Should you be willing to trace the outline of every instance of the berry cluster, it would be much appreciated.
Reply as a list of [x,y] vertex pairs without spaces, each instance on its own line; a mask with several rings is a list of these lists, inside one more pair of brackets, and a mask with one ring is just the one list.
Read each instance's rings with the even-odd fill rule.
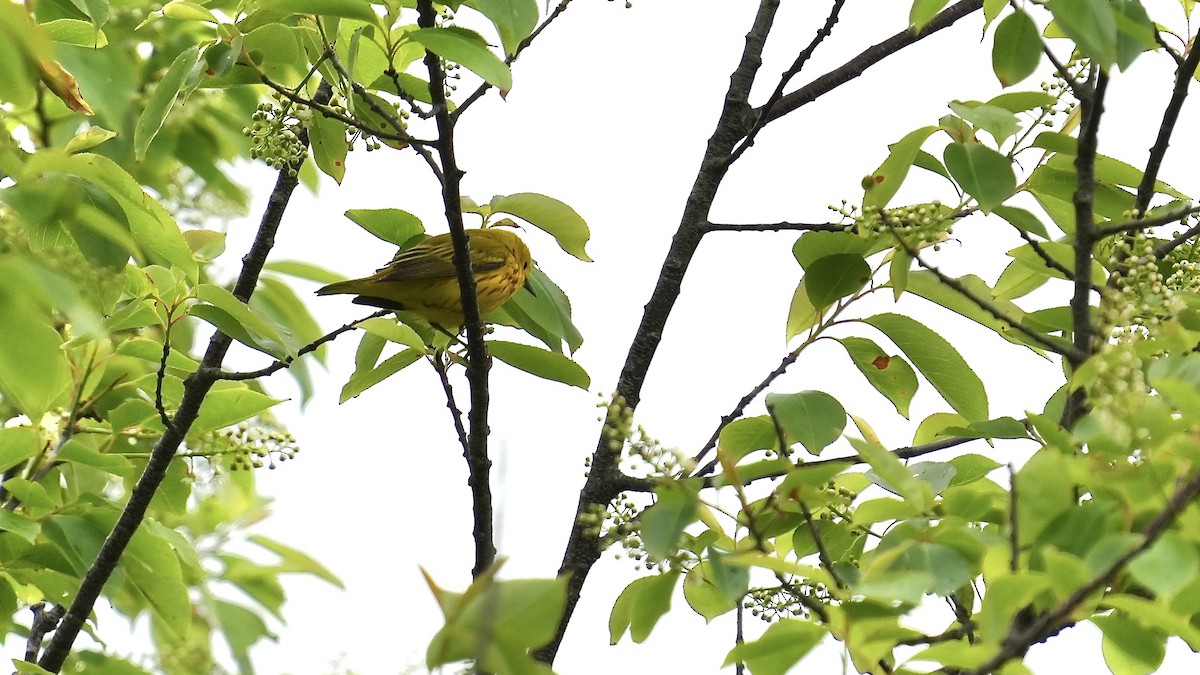
[[285,102],[282,94],[274,93],[275,103],[261,103],[253,115],[251,126],[243,128],[243,134],[251,139],[250,156],[255,159],[261,159],[271,167],[281,170],[286,168],[291,176],[295,176],[298,168],[307,156],[307,147],[300,139],[300,134],[304,127],[302,118],[311,114],[307,108],[290,102]]
[[266,466],[270,469],[275,469],[277,464],[295,458],[299,448],[293,435],[287,431],[266,426],[260,420],[254,425],[244,421],[236,425],[214,432],[213,442],[217,446],[215,451],[207,454],[228,455],[228,466],[230,470],[250,470]]

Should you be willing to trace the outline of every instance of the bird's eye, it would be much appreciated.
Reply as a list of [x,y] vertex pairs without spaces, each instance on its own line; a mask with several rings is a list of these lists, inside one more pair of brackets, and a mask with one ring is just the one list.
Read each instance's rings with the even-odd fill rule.
[[530,263],[529,262],[525,262],[523,265],[523,269],[529,269],[530,265]]

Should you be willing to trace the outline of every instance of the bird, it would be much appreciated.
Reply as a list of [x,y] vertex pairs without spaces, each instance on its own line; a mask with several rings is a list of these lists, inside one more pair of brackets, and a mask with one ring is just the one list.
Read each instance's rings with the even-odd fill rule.
[[[464,320],[459,282],[453,260],[453,245],[450,233],[434,235],[406,250],[401,251],[387,264],[370,276],[333,283],[316,290],[317,295],[355,294],[354,303],[364,305],[411,312],[447,332],[460,330]],[[468,229],[467,234],[480,316],[484,316],[501,307],[523,286],[532,292],[529,280],[533,265],[529,249],[519,236],[510,230],[497,226],[512,223],[506,220],[491,227]]]

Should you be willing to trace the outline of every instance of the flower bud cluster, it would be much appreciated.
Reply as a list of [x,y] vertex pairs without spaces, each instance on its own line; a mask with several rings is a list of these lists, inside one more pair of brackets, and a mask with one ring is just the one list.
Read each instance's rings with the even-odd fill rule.
[[695,468],[694,461],[677,449],[665,447],[660,441],[650,436],[643,426],[634,424],[634,410],[628,406],[623,396],[617,395],[608,403],[603,400],[597,405],[606,411],[599,419],[603,421],[602,434],[608,449],[615,455],[622,455],[622,470],[629,475],[677,477]]
[[786,586],[752,589],[748,592],[743,601],[743,607],[748,610],[752,616],[766,622],[772,622],[782,618],[792,618],[811,619],[804,603],[796,596],[801,595],[809,599],[810,603],[826,603],[831,599],[828,591],[823,585],[802,581],[795,581]]
[[930,245],[936,250],[952,233],[953,219],[949,217],[953,210],[937,201],[897,207],[883,210],[873,206],[861,208],[844,200],[840,207],[832,205],[828,207],[843,217],[864,240],[873,241],[880,238],[892,239],[900,236],[912,249],[920,249]]
[[300,116],[308,114],[307,108],[290,102],[283,103],[282,95],[275,93],[276,103],[261,103],[252,117],[251,125],[243,129],[243,134],[251,139],[250,156],[255,159],[261,159],[271,167],[281,170],[286,168],[291,176],[295,176],[298,168],[307,156],[307,146],[300,141],[299,135],[304,126]]
[[292,433],[279,429],[275,429],[265,425],[260,421],[254,424],[244,421],[236,425],[214,432],[214,441],[217,445],[217,452],[210,453],[228,455],[228,469],[233,470],[247,470],[265,467],[274,470],[278,464],[294,458],[300,450]]

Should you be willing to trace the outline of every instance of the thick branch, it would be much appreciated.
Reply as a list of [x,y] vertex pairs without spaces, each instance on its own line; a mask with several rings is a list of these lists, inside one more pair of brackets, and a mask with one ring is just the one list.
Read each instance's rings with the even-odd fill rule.
[[[143,473],[134,486],[125,507],[83,578],[74,599],[37,664],[50,672],[59,672],[105,584],[115,570],[123,552],[144,518],[152,499],[179,447],[199,413],[200,407],[215,380],[232,339],[218,331],[212,336],[198,370],[185,380],[183,395],[177,412],[154,447]],[[280,171],[250,250],[243,258],[242,268],[232,294],[243,302],[248,301],[256,286],[298,179],[290,175],[297,167],[286,167]],[[316,97],[328,100],[329,90],[323,87]],[[302,132],[301,141],[307,143],[307,134]]]
[[1187,57],[1178,64],[1173,92],[1167,106],[1164,110],[1157,138],[1151,149],[1142,180],[1140,184],[1134,206],[1138,213],[1145,213],[1155,193],[1155,184],[1171,138],[1187,95],[1189,86],[1200,63],[1200,49],[1193,45]]
[[737,160],[747,149],[753,145],[758,134],[768,122],[767,116],[775,105],[783,98],[784,91],[793,78],[799,73],[821,43],[832,34],[833,28],[837,22],[845,0],[834,0],[832,7],[826,21],[806,48],[799,53],[793,63],[782,75],[775,89],[765,103],[758,109],[759,115],[754,124],[738,147],[734,150],[729,159],[731,163]]
[[[743,53],[731,77],[723,108],[706,151],[658,280],[626,358],[614,395],[623,397],[631,408],[637,408],[643,383],[661,339],[667,319],[679,295],[683,278],[709,221],[708,215],[719,185],[728,168],[727,159],[746,128],[750,90],[761,64],[762,51],[779,5],[779,0],[761,0],[753,24],[746,36]],[[572,527],[559,574],[568,576],[568,601],[554,639],[535,652],[535,657],[546,664],[553,661],[579,598],[583,584],[600,554],[599,543],[577,520]],[[581,492],[576,514],[584,513],[591,504],[606,504],[616,496],[620,473],[615,455],[607,449],[607,438],[600,436],[588,477]]]
[[[1074,292],[1070,303],[1072,318],[1074,353],[1064,354],[1073,369],[1078,368],[1094,351],[1095,326],[1091,324],[1091,300],[1092,286],[1089,275],[1082,272],[1091,268],[1097,236],[1094,220],[1094,200],[1096,184],[1095,165],[1098,143],[1098,132],[1108,78],[1103,72],[1098,72],[1094,88],[1079,87],[1082,95],[1080,102],[1082,119],[1075,162],[1077,184],[1073,199],[1075,214],[1074,268],[1077,272],[1074,281]],[[1086,407],[1085,392],[1081,387],[1072,392],[1064,409],[1062,423],[1068,430],[1081,417]]]
[[[429,85],[438,131],[436,146],[443,172],[442,187],[443,204],[454,248],[453,260],[458,277],[466,336],[468,361],[466,371],[469,387],[470,410],[468,414],[469,446],[466,458],[469,471],[468,484],[472,492],[474,519],[475,561],[472,573],[476,578],[493,563],[496,553],[494,541],[492,496],[490,486],[491,461],[488,455],[487,443],[490,396],[488,381],[490,360],[484,340],[483,326],[479,309],[468,238],[464,227],[461,206],[461,180],[464,173],[456,164],[454,122],[451,117],[445,96],[445,75],[439,56],[426,50],[424,61],[429,74]],[[418,0],[419,25],[424,28],[434,27],[437,15],[432,0]]]

